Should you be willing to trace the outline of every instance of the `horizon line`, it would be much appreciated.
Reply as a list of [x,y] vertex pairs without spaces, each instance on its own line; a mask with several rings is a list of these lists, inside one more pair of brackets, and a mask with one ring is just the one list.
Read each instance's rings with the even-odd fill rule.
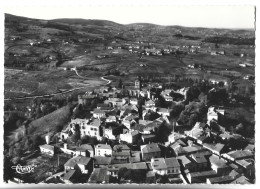
[[239,30],[254,30],[255,32],[256,28],[254,24],[254,27],[246,27],[242,28],[240,27],[236,28],[236,27],[231,28],[225,27],[214,27],[196,26],[178,25],[173,25],[175,24],[169,25],[165,25],[153,23],[147,22],[137,22],[125,24],[120,23],[112,20],[100,19],[91,19],[75,17],[76,18],[69,18],[63,17],[50,19],[36,18],[29,17],[17,15],[5,12],[4,14],[8,14],[13,16],[26,18],[30,19],[41,20],[50,21],[62,19],[74,19],[91,20],[108,21],[113,22],[117,24],[123,25],[140,24],[149,24],[159,26],[168,27],[172,26],[192,28],[197,28],[214,29],[222,29]]

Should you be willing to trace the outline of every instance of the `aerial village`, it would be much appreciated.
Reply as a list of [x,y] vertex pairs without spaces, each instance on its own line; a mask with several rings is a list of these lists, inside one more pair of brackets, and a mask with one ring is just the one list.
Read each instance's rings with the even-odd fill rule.
[[[102,99],[103,103],[98,103],[96,108],[92,110],[90,119],[71,118],[71,120],[58,135],[56,141],[50,141],[50,137],[46,135],[46,144],[39,146],[41,156],[52,157],[58,154],[65,154],[71,157],[62,167],[61,171],[52,172],[49,177],[40,183],[90,183],[94,184],[115,183],[144,183],[161,183],[190,184],[194,183],[223,184],[229,183],[236,184],[248,184],[253,183],[255,170],[254,155],[255,148],[253,144],[245,143],[245,139],[242,135],[229,132],[217,122],[225,113],[225,107],[206,106],[205,122],[196,121],[190,129],[179,129],[184,125],[179,121],[173,121],[169,119],[172,109],[161,107],[153,89],[163,87],[159,85],[145,86],[140,79],[136,79],[133,86],[129,86],[124,90],[114,87],[102,87],[78,96],[78,104],[73,112],[82,111],[82,107],[88,104],[94,99]],[[183,88],[175,91],[170,89],[161,90],[160,96],[167,102],[172,102],[174,98],[170,95],[171,91],[184,97],[175,102],[177,105],[186,99],[189,88]],[[232,144],[242,140],[244,145]],[[140,97],[145,100],[140,108]],[[202,103],[193,101],[189,105]],[[127,95],[122,92],[127,90]],[[95,142],[90,141],[94,138]],[[201,100],[206,103],[205,99]]]

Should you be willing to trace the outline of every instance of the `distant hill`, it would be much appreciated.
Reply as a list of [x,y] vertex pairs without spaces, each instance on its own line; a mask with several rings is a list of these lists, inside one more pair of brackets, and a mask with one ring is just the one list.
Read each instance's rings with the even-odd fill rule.
[[92,25],[101,26],[106,27],[104,26],[117,27],[123,27],[123,25],[110,21],[104,20],[100,20],[84,19],[78,19],[68,18],[65,18],[61,19],[54,19],[50,21],[65,23],[67,24],[80,25],[78,24],[83,25]]

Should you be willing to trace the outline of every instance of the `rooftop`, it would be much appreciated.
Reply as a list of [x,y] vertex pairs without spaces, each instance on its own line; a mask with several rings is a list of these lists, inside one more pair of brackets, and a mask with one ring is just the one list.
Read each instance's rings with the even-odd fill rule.
[[45,144],[38,147],[43,148],[49,150],[54,151],[54,146],[46,144]]
[[67,171],[63,177],[64,180],[70,180],[70,178],[74,175],[76,171],[74,170],[69,170],[68,173]]
[[156,170],[167,169],[166,163],[164,158],[155,158],[151,160],[151,164],[152,168]]
[[142,153],[148,153],[157,152],[161,152],[161,150],[158,145],[157,143],[150,143],[152,144],[142,145],[141,148]]
[[208,178],[211,184],[220,183],[226,182],[230,182],[234,180],[234,178],[228,175],[223,176],[219,177]]
[[111,164],[111,157],[96,156],[92,157],[94,158],[94,164],[99,165],[107,165]]
[[83,156],[79,156],[72,158],[67,161],[64,165],[64,166],[69,167],[73,167],[77,164],[88,165],[91,159],[91,158]]
[[192,154],[191,156],[195,162],[196,161],[198,163],[207,163],[207,158],[206,160],[205,156],[198,154]]
[[187,173],[190,174],[191,177],[204,177],[217,175],[216,171],[212,170],[208,171],[197,172]]
[[238,150],[236,151],[232,151],[227,153],[229,156],[235,159],[242,159],[247,157],[251,157],[255,155],[250,151],[244,150]]
[[173,157],[174,158],[166,158],[165,161],[167,168],[171,168],[174,167],[172,168],[176,167],[180,167],[180,165],[177,159]]
[[219,168],[223,168],[228,167],[225,161],[217,156],[216,155],[211,155],[213,156],[210,156],[209,160],[211,161],[209,162]]
[[75,149],[77,150],[75,151],[84,151],[88,150],[89,151],[93,151],[93,147],[91,145],[87,144],[83,144]]
[[98,144],[94,147],[97,149],[108,149],[112,150],[111,146],[106,144]]

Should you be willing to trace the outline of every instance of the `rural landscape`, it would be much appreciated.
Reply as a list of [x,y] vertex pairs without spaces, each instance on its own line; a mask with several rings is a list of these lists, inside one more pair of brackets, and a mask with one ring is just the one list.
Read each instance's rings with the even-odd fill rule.
[[[93,184],[192,184],[196,183],[213,184],[255,184],[255,29],[229,29],[174,26],[165,26],[147,23],[120,24],[112,21],[83,19],[62,19],[44,20],[5,14],[4,24],[4,153],[4,182],[9,183],[45,183],[68,184],[84,183]],[[22,174],[17,173],[17,165],[34,167],[33,171]]]

